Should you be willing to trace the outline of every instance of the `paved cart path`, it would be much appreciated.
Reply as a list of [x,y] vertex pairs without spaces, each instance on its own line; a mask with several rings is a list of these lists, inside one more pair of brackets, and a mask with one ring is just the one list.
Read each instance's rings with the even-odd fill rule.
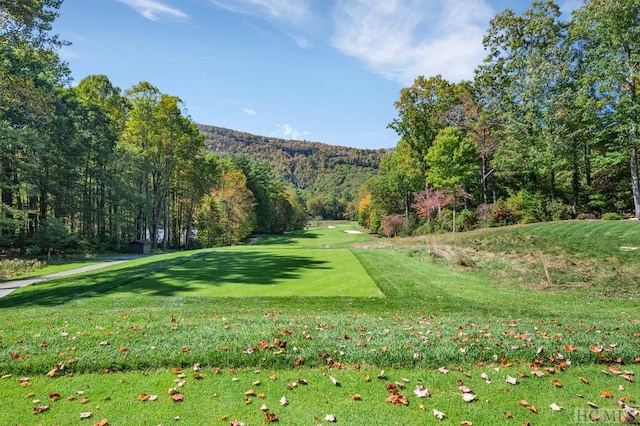
[[125,262],[132,259],[127,259],[125,260],[120,260],[108,261],[77,268],[37,277],[19,280],[8,281],[0,283],[0,298],[5,296],[18,289],[25,286],[49,280],[82,273],[92,271]]

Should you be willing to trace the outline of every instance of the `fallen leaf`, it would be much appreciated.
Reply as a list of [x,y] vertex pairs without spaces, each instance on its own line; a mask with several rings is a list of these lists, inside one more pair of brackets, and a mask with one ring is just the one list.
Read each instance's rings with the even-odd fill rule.
[[174,393],[176,394],[171,395],[172,400],[175,402],[180,402],[184,400],[184,398],[183,394],[179,393]]
[[265,411],[265,417],[263,421],[265,423],[269,423],[278,422],[278,417],[274,414],[268,411]]
[[533,405],[531,405],[527,407],[530,411],[537,414],[537,408]]
[[562,383],[555,379],[554,379],[551,381],[553,386],[558,388],[562,388]]
[[268,408],[266,404],[264,404],[259,408],[263,411],[268,411]]
[[443,367],[439,367],[441,368],[438,368],[438,372],[442,373],[443,374],[448,374],[449,372],[450,371]]
[[467,420],[460,422],[460,426],[473,426],[473,423],[470,421]]
[[472,391],[470,387],[464,385],[460,385],[459,388],[460,391],[464,393],[472,393]]
[[580,376],[580,381],[585,384],[589,384],[589,380],[586,377],[582,376],[581,378]]
[[393,391],[391,395],[386,399],[386,402],[389,402],[394,404],[395,405],[408,405],[409,403],[408,399],[403,394],[396,390],[397,391]]
[[80,419],[87,419],[91,417],[92,417],[92,412],[83,412],[81,413],[80,414]]
[[526,400],[523,399],[518,401],[518,404],[524,406],[528,406],[529,404],[527,400]]
[[32,411],[32,413],[37,414],[39,414],[49,410],[50,407],[45,405],[39,405],[35,407],[34,407]]
[[560,406],[555,403],[551,403],[553,404],[550,404],[550,408],[554,411],[562,411],[564,408]]
[[332,383],[336,386],[340,386],[340,385],[339,381],[335,378],[336,377],[330,376],[330,379]]
[[286,397],[286,396],[283,395],[280,400],[280,405],[285,406],[289,404],[289,402]]
[[462,397],[465,402],[471,402],[475,400],[477,396],[471,393],[463,393]]
[[354,393],[356,394],[351,394],[350,397],[351,399],[356,401],[360,401],[362,400],[362,396],[360,394]]
[[80,404],[85,404],[89,402],[89,398],[87,397],[83,397],[80,402],[82,403]]
[[59,393],[55,392],[51,392],[50,394],[49,392],[49,399],[52,401],[56,401],[61,399],[62,397]]
[[436,409],[433,409],[433,415],[439,420],[443,420],[445,416],[446,415],[442,412]]
[[634,382],[634,379],[632,375],[626,374],[621,374],[620,377],[630,382]]
[[613,398],[613,396],[612,392],[605,390],[601,390],[600,392],[600,396],[603,398]]
[[517,383],[517,379],[509,375],[508,374],[505,378],[505,381],[510,384],[512,385],[516,385]]
[[325,421],[330,422],[336,422],[336,416],[332,414],[327,414],[325,417]]
[[598,405],[592,402],[588,401],[587,404],[588,405],[592,408],[594,409],[598,409],[599,407]]
[[103,420],[98,421],[94,421],[93,424],[95,426],[107,426],[108,424],[108,419],[106,418],[101,419]]
[[415,391],[414,389],[414,394],[419,398],[423,398],[430,397],[430,395],[429,390],[422,385],[417,385]]

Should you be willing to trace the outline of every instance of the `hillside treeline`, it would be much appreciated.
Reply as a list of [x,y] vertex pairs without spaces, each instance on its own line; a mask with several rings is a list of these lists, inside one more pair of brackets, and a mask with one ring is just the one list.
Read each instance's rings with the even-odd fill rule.
[[316,142],[283,139],[272,137],[258,136],[225,128],[203,125],[197,125],[204,134],[208,151],[222,155],[235,154],[244,154],[268,163],[279,174],[298,188],[303,190],[309,212],[312,217],[321,217],[327,219],[356,219],[360,191],[365,182],[376,174],[380,161],[386,150],[372,150],[330,145]]
[[62,1],[58,0],[19,2],[0,0],[0,188],[0,249],[37,254],[59,249],[94,250],[119,249],[132,240],[151,240],[153,246],[165,249],[235,244],[254,232],[277,233],[302,228],[307,220],[306,207],[297,188],[289,185],[267,165],[241,156],[225,158],[206,152],[205,139],[184,109],[184,105],[178,97],[162,93],[150,83],[142,82],[124,91],[113,85],[105,75],[89,76],[71,88],[70,71],[56,53],[65,43],[49,33]]
[[363,225],[387,235],[403,233],[466,229],[479,225],[495,225],[574,218],[618,218],[629,216],[640,218],[640,187],[638,175],[638,150],[640,146],[640,3],[636,0],[585,0],[569,19],[564,19],[557,4],[552,1],[533,1],[530,8],[519,15],[508,9],[492,18],[483,43],[488,57],[477,67],[473,81],[451,82],[438,75],[416,78],[412,85],[403,89],[396,104],[398,115],[389,125],[399,136],[398,147],[383,158],[378,174],[368,182],[359,204],[359,221]]

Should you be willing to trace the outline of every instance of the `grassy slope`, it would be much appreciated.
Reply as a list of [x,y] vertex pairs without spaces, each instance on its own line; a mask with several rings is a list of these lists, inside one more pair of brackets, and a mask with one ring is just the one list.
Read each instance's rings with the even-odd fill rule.
[[[178,292],[153,296],[137,294],[135,281],[158,280],[163,271],[199,264],[217,252],[208,251],[168,256],[167,262],[153,263],[150,259],[81,278],[28,288],[0,300],[0,371],[15,376],[0,382],[0,399],[16,401],[0,420],[35,419],[26,410],[34,405],[14,377],[25,374],[37,376],[31,380],[35,397],[46,401],[47,392],[69,393],[87,383],[96,390],[91,410],[119,424],[147,418],[155,424],[176,415],[195,424],[204,417],[241,417],[253,424],[260,423],[259,399],[246,407],[241,399],[256,375],[264,385],[269,382],[266,372],[275,373],[288,382],[305,375],[312,385],[291,391],[280,382],[264,389],[265,399],[286,424],[315,424],[313,417],[331,411],[350,424],[392,424],[415,423],[416,415],[435,423],[430,411],[434,407],[449,413],[451,425],[469,418],[476,424],[496,423],[504,411],[512,411],[515,421],[535,421],[537,425],[570,423],[574,409],[587,407],[577,392],[609,409],[615,407],[615,401],[601,398],[598,391],[610,389],[616,396],[640,399],[639,385],[599,373],[606,365],[620,362],[632,368],[640,351],[638,300],[612,292],[595,292],[587,286],[564,286],[559,280],[546,287],[535,285],[544,273],[536,269],[534,281],[512,282],[510,274],[497,274],[496,257],[507,267],[540,267],[540,263],[511,264],[511,257],[531,252],[559,260],[559,256],[590,254],[590,262],[629,265],[619,274],[625,280],[634,273],[637,252],[620,251],[619,246],[640,246],[636,223],[592,223],[580,222],[483,231],[456,236],[393,241],[393,248],[357,248],[352,252],[387,297],[254,297],[188,297]],[[367,237],[348,235],[340,228],[288,236],[277,242],[297,245],[311,258],[323,250],[342,250],[352,241],[366,241]],[[162,368],[191,366],[198,361],[205,366],[205,380],[188,382],[184,405],[174,405],[165,393],[176,377]],[[552,377],[532,378],[528,364],[542,358],[544,367],[557,369],[557,353],[571,359],[573,366],[557,376],[565,385],[561,390],[549,384]],[[162,369],[147,377],[134,373],[78,375],[76,379],[51,379],[41,376],[60,361],[68,361],[64,371],[85,372]],[[387,394],[383,384],[402,380],[403,376],[412,380],[405,393],[412,399],[409,408],[384,403]],[[41,419],[47,423],[69,420],[67,410],[86,411],[84,406],[58,400]],[[452,256],[454,260],[473,255],[477,268],[462,268],[442,261],[443,247],[474,248]],[[476,391],[483,403],[463,404],[454,382],[461,378]],[[429,386],[434,398],[420,401],[410,391],[419,379]],[[140,405],[135,396],[145,391],[163,395],[157,406]],[[293,249],[271,244],[236,251],[255,254],[262,246],[270,256]],[[514,390],[502,381],[503,374],[528,374]],[[365,374],[378,375],[372,368],[391,369],[386,380],[361,381]],[[532,419],[531,411],[516,404],[517,399],[530,399],[541,411]],[[238,368],[242,386],[230,387],[231,368]],[[551,398],[568,409],[562,413],[550,412],[547,406]],[[260,347],[261,341],[270,345],[275,339],[288,342],[285,349]],[[497,377],[490,387],[477,377],[482,371]],[[285,392],[293,403],[287,408],[278,407],[277,401]],[[334,387],[328,380],[328,375],[340,376],[343,387]],[[447,364],[455,373],[445,376],[434,370]],[[328,368],[327,353],[344,368]],[[363,394],[363,401],[355,402],[348,397],[353,393]],[[585,386],[577,378],[588,375],[591,385]],[[472,374],[472,379],[454,370],[457,366]],[[585,236],[597,225],[597,238]],[[222,367],[222,376],[212,374],[213,367]],[[426,414],[418,408],[421,402],[427,406]],[[370,420],[355,422],[366,413]],[[120,379],[132,386],[116,386]],[[592,352],[592,347],[601,347],[603,352]],[[298,273],[314,272],[303,267]]]

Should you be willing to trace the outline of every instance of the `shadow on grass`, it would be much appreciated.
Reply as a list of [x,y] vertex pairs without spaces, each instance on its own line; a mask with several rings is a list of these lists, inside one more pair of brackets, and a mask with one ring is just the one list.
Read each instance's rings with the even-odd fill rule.
[[325,262],[302,256],[289,256],[258,252],[252,253],[232,252],[207,253],[121,268],[108,271],[103,270],[74,277],[69,277],[33,284],[23,288],[0,299],[0,309],[21,306],[49,306],[63,304],[73,300],[101,296],[108,292],[139,293],[161,296],[172,296],[179,293],[200,291],[189,283],[213,285],[236,283],[264,285],[273,285],[282,280],[299,278],[305,269],[323,269]]
[[305,270],[316,269],[329,269],[326,262],[303,256],[295,256],[261,252],[230,252],[219,251],[193,261],[185,265],[180,265],[145,278],[114,289],[112,293],[141,293],[157,296],[173,296],[178,293],[207,291],[202,287],[232,284],[269,285],[281,284],[284,280],[295,280],[302,277]]
[[277,245],[292,244],[296,242],[296,240],[303,239],[315,239],[319,238],[319,234],[305,230],[304,231],[290,232],[285,234],[279,235],[269,235],[259,239],[253,245]]
[[144,278],[160,271],[180,264],[184,264],[195,259],[205,256],[207,254],[196,254],[171,259],[132,265],[111,270],[100,270],[76,276],[72,276],[49,280],[24,287],[0,299],[0,309],[21,306],[48,306],[62,304],[77,299],[99,296],[112,289]]

